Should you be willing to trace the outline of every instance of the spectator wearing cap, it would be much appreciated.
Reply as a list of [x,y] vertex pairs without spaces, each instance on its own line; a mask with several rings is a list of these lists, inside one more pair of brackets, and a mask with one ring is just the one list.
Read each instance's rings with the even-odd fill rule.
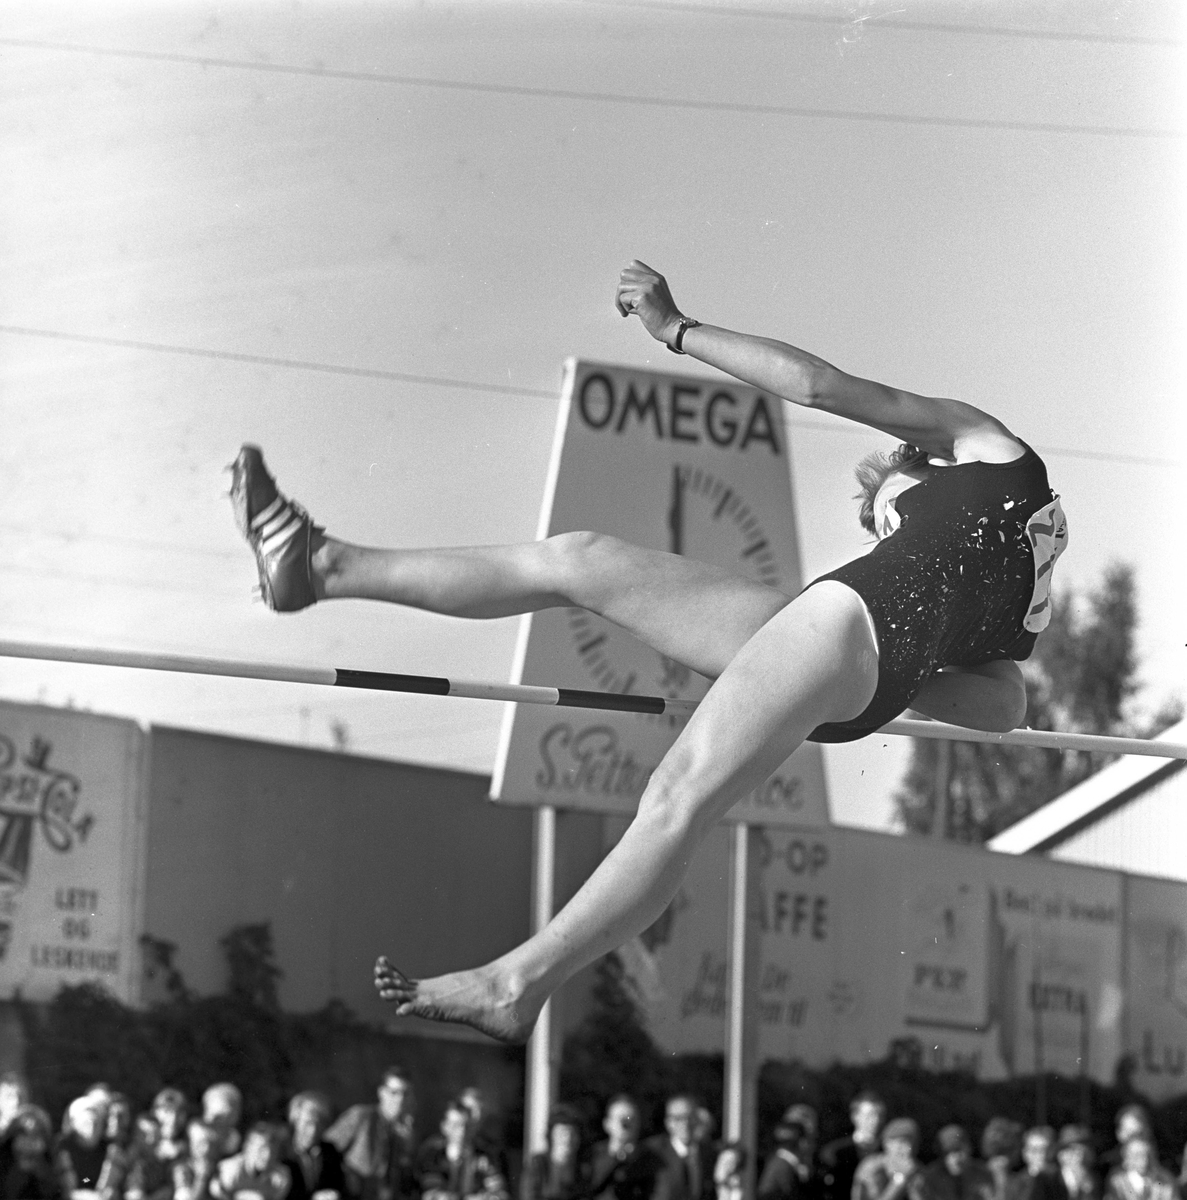
[[759,1181],[756,1194],[759,1200],[806,1200],[810,1195],[812,1179],[811,1165],[813,1142],[813,1130],[801,1120],[789,1119],[790,1108],[773,1131],[774,1150],[767,1160]]
[[863,1159],[856,1169],[851,1192],[851,1200],[920,1200],[921,1169],[917,1159],[920,1132],[917,1123],[911,1118],[895,1118],[887,1123],[881,1132],[882,1152]]
[[323,1137],[333,1115],[329,1098],[320,1092],[306,1091],[293,1096],[288,1106],[289,1150],[283,1161],[292,1178],[288,1200],[338,1200],[345,1193],[345,1180],[341,1153],[335,1145]]
[[63,1130],[54,1149],[54,1163],[62,1193],[69,1198],[76,1191],[98,1192],[107,1154],[105,1097],[95,1092],[89,1092],[72,1101],[66,1111]]
[[886,1115],[886,1104],[876,1092],[866,1090],[855,1095],[849,1104],[849,1116],[853,1131],[844,1137],[830,1141],[819,1151],[817,1172],[822,1200],[850,1200],[854,1175],[861,1162],[866,1158],[878,1153],[881,1147],[880,1134]]
[[558,1104],[549,1114],[547,1135],[548,1147],[546,1151],[532,1155],[522,1173],[520,1192],[521,1200],[578,1200],[588,1194],[588,1175],[581,1157],[581,1121],[577,1111],[568,1105]]
[[1114,1123],[1115,1133],[1115,1144],[1100,1157],[1100,1173],[1107,1179],[1111,1173],[1121,1165],[1125,1145],[1132,1137],[1143,1136],[1153,1141],[1153,1132],[1148,1111],[1143,1105],[1134,1103],[1123,1106],[1116,1114]]
[[1105,1200],[1180,1200],[1177,1183],[1173,1175],[1159,1164],[1155,1145],[1152,1137],[1144,1132],[1130,1137],[1123,1143],[1121,1165],[1109,1174],[1104,1193]]
[[922,1200],[992,1200],[994,1186],[992,1177],[986,1166],[972,1158],[971,1146],[967,1133],[960,1125],[951,1124],[942,1128],[937,1136],[938,1159],[923,1170],[920,1186]]
[[981,1148],[982,1158],[993,1180],[994,1200],[1006,1200],[1012,1179],[1021,1166],[1021,1159],[1023,1128],[1020,1123],[1003,1116],[994,1116],[986,1125],[981,1137]]
[[640,1142],[641,1116],[638,1104],[630,1095],[620,1094],[612,1098],[606,1108],[602,1126],[607,1138],[595,1144],[590,1155],[590,1194],[593,1200],[648,1200],[653,1190],[658,1161]]
[[1010,1200],[1068,1200],[1067,1192],[1060,1173],[1054,1162],[1055,1132],[1050,1126],[1037,1126],[1026,1131],[1023,1141],[1022,1155],[1025,1167],[1011,1178],[1008,1196]]
[[57,1200],[60,1195],[59,1183],[51,1158],[52,1124],[48,1114],[41,1108],[27,1103],[18,1106],[9,1118],[5,1133],[10,1142],[11,1154],[0,1176],[0,1200]]
[[324,1135],[342,1154],[347,1195],[358,1200],[413,1200],[417,1192],[412,1151],[414,1094],[409,1075],[400,1066],[389,1066],[384,1072],[377,1093],[377,1105],[353,1105],[333,1123]]
[[1093,1167],[1093,1150],[1091,1134],[1086,1125],[1068,1124],[1061,1129],[1057,1143],[1056,1156],[1062,1180],[1070,1200],[1099,1200],[1101,1192],[1099,1179]]

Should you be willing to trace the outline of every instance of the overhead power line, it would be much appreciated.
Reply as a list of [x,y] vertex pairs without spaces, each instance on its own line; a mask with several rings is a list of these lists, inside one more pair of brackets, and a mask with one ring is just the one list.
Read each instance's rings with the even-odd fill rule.
[[992,36],[1074,43],[1149,46],[1176,48],[1183,46],[1181,39],[1146,35],[1064,31],[994,25],[973,25],[925,21],[897,20],[893,14],[874,13],[840,16],[818,14],[767,8],[752,8],[720,3],[698,3],[693,0],[562,0],[567,3],[593,7],[603,6],[677,12],[684,14],[713,16],[722,15],[740,19],[762,19],[846,29],[890,31],[927,32],[957,35]]
[[556,392],[512,386],[405,373],[372,368],[360,368],[341,365],[182,346],[70,333],[0,324],[0,333],[37,337],[210,359],[280,367],[340,375],[437,386],[447,386],[507,395],[555,398]]
[[689,97],[662,97],[439,79],[428,77],[266,63],[163,52],[134,50],[0,37],[0,45],[72,53],[80,53],[210,67],[463,92],[578,101],[666,109],[917,126],[1172,140],[1183,138],[1182,130],[1151,127],[1124,127],[880,113],[866,110],[843,110],[815,107],[697,99]]
[[[145,351],[278,367],[283,369],[304,370],[343,376],[369,378],[514,396],[556,400],[558,391],[496,384],[438,376],[407,373],[258,355],[39,329],[0,324],[0,333],[140,350]],[[1042,453],[1078,458],[1152,466],[1183,468],[1184,461],[1160,457],[1089,451],[1063,447],[1035,446]],[[811,430],[869,435],[867,429],[854,425],[787,418],[784,424]]]

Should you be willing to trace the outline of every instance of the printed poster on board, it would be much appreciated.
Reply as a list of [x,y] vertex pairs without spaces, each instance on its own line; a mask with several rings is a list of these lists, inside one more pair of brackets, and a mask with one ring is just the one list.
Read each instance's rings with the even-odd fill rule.
[[[766,828],[758,840],[758,880],[750,928],[759,938],[759,1059],[798,1060],[812,1066],[877,1061],[892,1056],[906,1064],[937,1070],[963,1069],[988,1080],[1045,1071],[1110,1081],[1123,1050],[1121,879],[1116,873],[856,830]],[[725,1042],[728,851],[720,835],[697,855],[675,901],[659,923],[625,950],[624,962],[657,1041],[671,1052],[719,1051]]]
[[[587,529],[715,566],[794,595],[801,590],[800,558],[781,401],[737,382],[570,360],[567,365],[538,537]],[[633,812],[649,776],[684,726],[685,718],[508,705],[490,794],[496,800],[625,814]],[[707,679],[598,616],[575,608],[549,610],[523,617],[511,681],[698,701],[710,686]],[[774,823],[826,824],[828,815],[821,748],[805,743],[760,788],[737,804],[728,819]]]
[[138,882],[141,877],[140,804],[148,738],[134,722],[89,714],[0,702],[0,997],[48,1001],[64,985],[97,982],[128,1004],[138,1000],[139,968],[136,954]]

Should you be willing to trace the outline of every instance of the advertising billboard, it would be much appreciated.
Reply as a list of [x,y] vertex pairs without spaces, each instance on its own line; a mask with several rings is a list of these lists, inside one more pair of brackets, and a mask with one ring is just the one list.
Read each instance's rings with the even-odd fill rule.
[[99,983],[126,1003],[139,999],[140,971],[138,950],[140,885],[143,874],[143,801],[148,739],[134,722],[63,710],[0,702],[0,997],[50,1000],[62,984]]
[[[760,942],[758,1005],[760,1059],[794,1059],[819,1067],[836,1060],[859,1063],[895,1057],[934,1070],[965,1069],[987,1080],[1044,1071],[1110,1080],[1123,1050],[1122,880],[1114,873],[911,838],[844,829],[767,828],[758,839],[756,895],[750,923]],[[674,1052],[721,1050],[724,1040],[727,886],[725,837],[719,831],[696,858],[660,932],[629,948],[624,958],[658,1043]],[[1157,1029],[1174,1029],[1171,1005]]]

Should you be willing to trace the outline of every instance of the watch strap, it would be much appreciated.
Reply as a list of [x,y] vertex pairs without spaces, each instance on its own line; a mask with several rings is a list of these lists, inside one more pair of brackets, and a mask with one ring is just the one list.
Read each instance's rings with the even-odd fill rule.
[[693,318],[681,316],[679,320],[678,328],[672,342],[667,344],[667,348],[674,353],[682,355],[687,353],[681,348],[685,332],[690,328],[698,327],[701,323]]

